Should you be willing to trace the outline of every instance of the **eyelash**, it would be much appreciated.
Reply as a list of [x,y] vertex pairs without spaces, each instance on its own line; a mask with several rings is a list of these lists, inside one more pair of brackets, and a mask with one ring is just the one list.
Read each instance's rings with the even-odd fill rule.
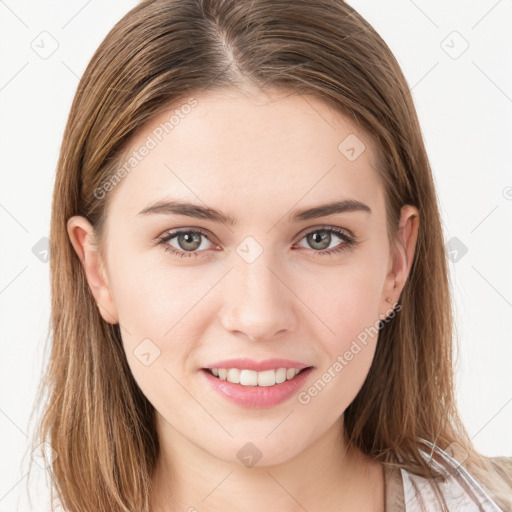
[[[334,249],[319,251],[312,249],[314,256],[331,256],[353,248],[360,243],[355,238],[347,234],[346,231],[340,228],[330,227],[317,227],[308,232],[305,233],[299,241],[311,234],[317,232],[327,232],[336,235],[344,241]],[[193,229],[180,229],[167,232],[157,237],[158,244],[163,246],[165,250],[178,257],[198,257],[202,251],[185,251],[179,250],[166,243],[182,233],[198,233],[205,237],[208,240],[213,243],[207,233],[200,229],[195,228]]]

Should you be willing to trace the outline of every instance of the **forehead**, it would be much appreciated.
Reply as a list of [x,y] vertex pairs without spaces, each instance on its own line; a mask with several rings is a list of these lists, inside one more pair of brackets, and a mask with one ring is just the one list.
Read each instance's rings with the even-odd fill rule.
[[338,111],[315,96],[278,92],[263,94],[230,90],[218,90],[194,95],[162,111],[138,131],[125,151],[121,164],[127,170],[113,197],[112,208],[120,207],[134,215],[150,202],[166,197],[205,203],[226,210],[244,210],[249,213],[275,207],[288,209],[299,201],[305,206],[323,200],[357,199],[366,203],[375,203],[382,190],[376,167],[373,140]]

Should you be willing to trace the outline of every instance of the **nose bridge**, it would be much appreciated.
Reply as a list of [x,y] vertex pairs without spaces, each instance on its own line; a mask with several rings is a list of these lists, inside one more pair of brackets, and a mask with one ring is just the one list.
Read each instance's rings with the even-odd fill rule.
[[222,320],[225,328],[229,330],[242,332],[253,339],[263,339],[272,337],[283,330],[292,329],[294,325],[293,302],[293,295],[283,283],[284,279],[270,257],[270,251],[264,251],[255,261],[249,262],[240,257],[235,260],[234,267],[229,276],[224,302],[223,316]]

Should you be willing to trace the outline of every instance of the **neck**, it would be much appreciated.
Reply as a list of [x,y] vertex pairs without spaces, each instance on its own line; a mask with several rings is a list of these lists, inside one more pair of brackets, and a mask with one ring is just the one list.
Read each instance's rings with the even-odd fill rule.
[[259,512],[278,508],[284,512],[295,512],[307,510],[340,511],[361,509],[375,511],[383,511],[384,493],[383,468],[358,450],[348,449],[343,436],[343,416],[325,433],[301,452],[283,462],[264,465],[265,453],[253,467],[246,467],[236,456],[232,459],[222,460],[192,443],[157,414],[161,450],[153,476],[152,507],[153,512],[162,512],[214,510],[236,510],[246,512]]

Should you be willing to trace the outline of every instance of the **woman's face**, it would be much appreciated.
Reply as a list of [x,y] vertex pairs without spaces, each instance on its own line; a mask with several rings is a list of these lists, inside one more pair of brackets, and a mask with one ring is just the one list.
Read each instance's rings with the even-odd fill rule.
[[[96,281],[90,269],[87,275],[105,321],[120,322],[123,343],[133,376],[158,413],[158,429],[163,438],[187,440],[217,458],[242,464],[244,450],[262,453],[261,465],[278,463],[297,455],[333,427],[361,388],[374,357],[379,320],[389,315],[403,286],[412,258],[413,243],[392,257],[387,237],[384,190],[375,170],[376,163],[370,139],[316,97],[282,94],[269,97],[227,91],[203,93],[162,113],[137,134],[126,153],[127,170],[118,184],[110,183],[113,195],[106,222],[104,270]],[[230,358],[245,358],[258,362],[276,358],[288,359],[312,368],[284,400],[275,389],[281,385],[258,387],[259,402],[249,400],[243,390],[235,402],[216,389],[204,369]],[[337,211],[314,211],[321,206],[351,200],[360,207]],[[165,203],[187,203],[181,214]],[[228,384],[229,389],[241,391],[242,384]],[[68,229],[73,240],[72,222]]]

